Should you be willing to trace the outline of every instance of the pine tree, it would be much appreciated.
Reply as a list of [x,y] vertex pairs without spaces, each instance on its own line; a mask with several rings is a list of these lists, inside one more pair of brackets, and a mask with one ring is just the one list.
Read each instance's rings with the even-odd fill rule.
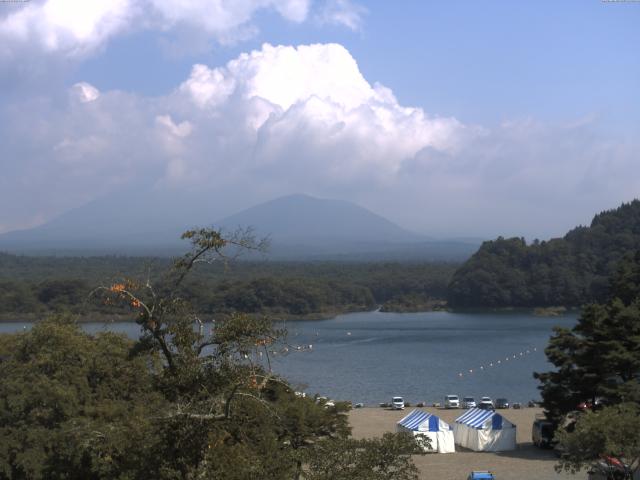
[[544,406],[550,419],[558,421],[566,414],[576,409],[581,402],[611,404],[640,401],[640,253],[625,257],[610,282],[610,295],[607,303],[586,305],[577,324],[571,329],[557,328],[546,351],[549,361],[558,368],[554,371],[534,374],[540,381]]

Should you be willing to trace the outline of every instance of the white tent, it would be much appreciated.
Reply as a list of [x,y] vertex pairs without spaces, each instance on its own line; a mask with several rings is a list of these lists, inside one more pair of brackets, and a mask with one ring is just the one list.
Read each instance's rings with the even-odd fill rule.
[[516,426],[507,420],[500,414],[490,410],[485,410],[474,408],[468,410],[462,415],[455,420],[454,431],[455,443],[463,447],[476,451],[501,451],[512,450],[516,448]]
[[444,453],[450,453],[455,452],[454,436],[450,425],[443,421],[438,417],[430,413],[419,410],[414,410],[397,423],[397,432],[411,432],[415,437],[422,436],[427,437],[430,441],[430,449],[423,445],[425,451]]

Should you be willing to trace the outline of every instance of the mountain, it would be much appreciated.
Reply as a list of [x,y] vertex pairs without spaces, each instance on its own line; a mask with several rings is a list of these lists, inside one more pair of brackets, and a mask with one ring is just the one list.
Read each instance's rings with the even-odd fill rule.
[[483,243],[479,250],[455,273],[449,287],[449,304],[458,307],[522,307],[577,306],[590,302],[604,300],[608,293],[608,278],[618,266],[623,257],[640,249],[640,201],[636,199],[617,208],[596,215],[589,226],[580,226],[570,231],[563,237],[541,242],[537,240],[528,245],[523,238],[498,239]]
[[274,242],[292,244],[317,245],[329,242],[361,243],[368,242],[372,244],[394,243],[405,243],[426,240],[426,238],[402,228],[383,217],[353,203],[340,200],[322,199],[300,194],[295,194],[278,198],[250,208],[222,220],[217,224],[226,228],[251,225],[257,234],[270,236]]
[[133,191],[124,191],[70,211],[39,227],[0,235],[0,250],[18,253],[89,255],[111,253],[138,255],[174,255],[183,252],[186,244],[178,239],[181,232],[196,225],[212,225],[230,232],[239,227],[252,227],[257,236],[267,236],[272,240],[268,258],[276,259],[317,260],[462,260],[471,255],[479,243],[470,241],[436,241],[404,229],[385,218],[353,203],[341,200],[321,199],[299,194],[274,199],[212,222],[219,211],[209,207],[218,203],[194,194],[193,198],[171,196],[164,192],[151,192],[141,189]]
[[273,259],[377,261],[439,260],[444,261],[459,261],[468,258],[481,242],[465,241],[438,241],[404,229],[385,218],[353,203],[341,200],[321,199],[305,195],[297,194],[278,198],[242,211],[220,221],[216,225],[230,231],[242,226],[251,225],[257,236],[268,236],[271,241],[269,257]]
[[136,188],[122,189],[108,196],[99,198],[80,207],[68,211],[46,223],[34,228],[10,232],[0,235],[0,250],[20,253],[81,255],[112,253],[143,254],[174,254],[184,248],[184,243],[178,239],[182,231],[197,224],[210,224],[214,217],[223,213],[213,207],[217,204],[200,193],[161,191],[140,186]]

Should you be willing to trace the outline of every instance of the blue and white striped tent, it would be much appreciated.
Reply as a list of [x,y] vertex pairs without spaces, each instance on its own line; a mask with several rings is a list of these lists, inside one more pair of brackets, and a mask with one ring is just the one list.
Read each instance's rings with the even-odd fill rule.
[[443,421],[437,416],[427,412],[415,409],[397,423],[397,431],[407,431],[412,433],[416,436],[422,436],[430,439],[430,449],[423,445],[426,451],[431,451],[441,453],[448,453],[455,452],[455,445],[453,431],[450,425]]
[[501,415],[494,411],[475,408],[468,410],[455,420],[454,431],[455,443],[461,446],[477,451],[499,451],[512,450],[516,448],[516,426]]

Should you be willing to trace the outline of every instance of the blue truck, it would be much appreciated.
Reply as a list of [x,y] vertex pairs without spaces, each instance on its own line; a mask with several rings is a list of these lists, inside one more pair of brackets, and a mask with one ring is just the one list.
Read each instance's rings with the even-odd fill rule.
[[494,474],[489,471],[472,471],[468,477],[467,480],[495,480]]

